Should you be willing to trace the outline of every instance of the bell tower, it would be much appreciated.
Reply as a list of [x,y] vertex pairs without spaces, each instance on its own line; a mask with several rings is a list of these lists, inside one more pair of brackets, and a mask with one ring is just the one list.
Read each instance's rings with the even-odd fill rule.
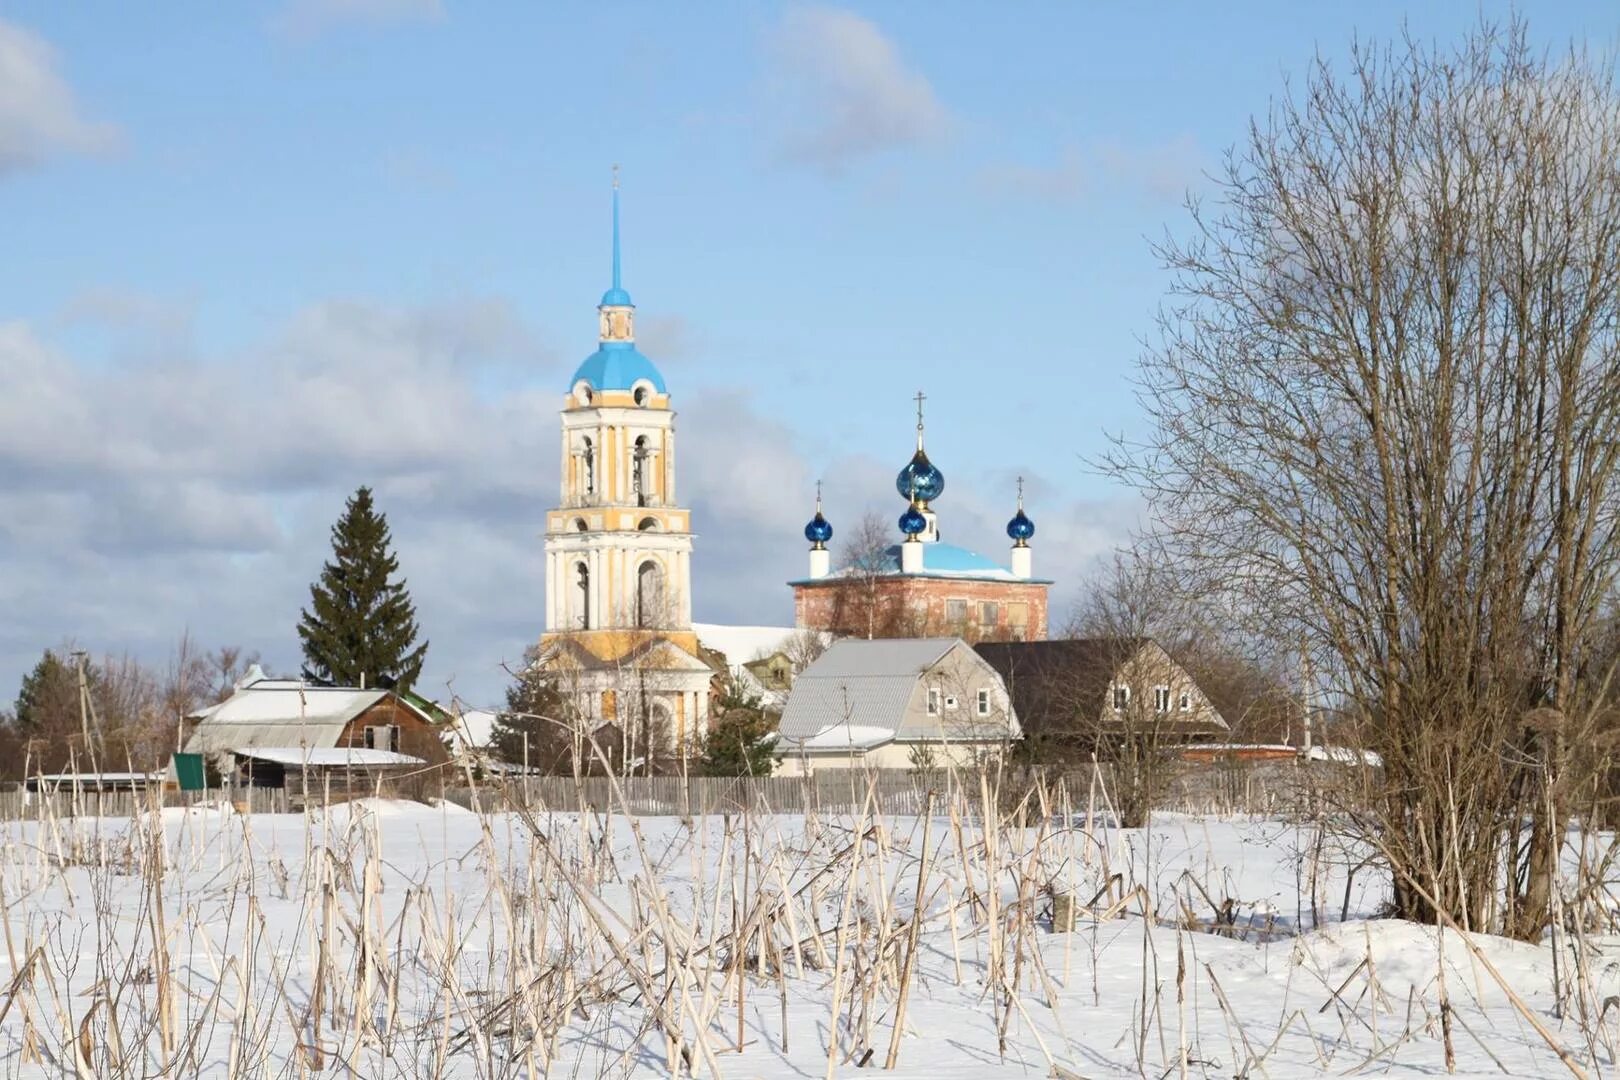
[[632,689],[663,714],[673,736],[695,737],[706,723],[709,668],[700,660],[691,615],[690,560],[693,539],[689,510],[678,504],[675,477],[675,415],[663,376],[635,345],[634,304],[621,281],[618,177],[615,169],[613,192],[612,283],[598,305],[599,346],[576,370],[561,410],[560,502],[547,515],[545,632],[541,640],[542,664],[584,676],[582,711],[603,720],[624,719]]

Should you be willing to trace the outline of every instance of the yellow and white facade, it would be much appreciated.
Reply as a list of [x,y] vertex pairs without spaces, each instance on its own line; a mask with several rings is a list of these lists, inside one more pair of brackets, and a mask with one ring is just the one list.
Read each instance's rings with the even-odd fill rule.
[[599,306],[599,347],[577,370],[561,410],[561,493],[559,505],[548,512],[545,531],[546,617],[540,660],[586,718],[689,745],[706,730],[711,669],[700,657],[691,614],[691,514],[677,502],[675,413],[660,372],[635,346],[634,305],[619,283],[618,192],[614,189],[614,282]]

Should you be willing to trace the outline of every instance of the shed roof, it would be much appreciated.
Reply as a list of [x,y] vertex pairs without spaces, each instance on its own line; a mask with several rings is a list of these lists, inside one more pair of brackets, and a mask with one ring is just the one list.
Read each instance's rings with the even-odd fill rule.
[[239,756],[291,766],[305,765],[315,767],[383,767],[418,765],[426,763],[420,758],[396,752],[365,748],[330,747],[314,748],[293,746],[289,747],[261,747],[236,751]]

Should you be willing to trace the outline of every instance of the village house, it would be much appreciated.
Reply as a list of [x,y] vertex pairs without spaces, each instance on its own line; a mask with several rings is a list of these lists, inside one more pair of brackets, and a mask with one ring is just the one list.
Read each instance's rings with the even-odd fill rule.
[[364,786],[378,777],[416,773],[449,760],[433,709],[391,690],[317,686],[295,679],[269,678],[255,666],[225,701],[188,716],[188,734],[182,753],[199,755],[222,777],[248,786],[286,787],[300,774],[315,783],[335,779],[349,786]]
[[1089,759],[1094,752],[1106,756],[1110,743],[1125,738],[1147,738],[1167,747],[1209,742],[1224,737],[1229,725],[1186,669],[1156,642],[1143,636],[1018,642],[984,642],[973,646],[980,657],[1000,675],[1026,734],[1021,756],[1034,763]]
[[796,776],[827,768],[915,769],[973,765],[997,756],[1022,735],[1017,714],[996,671],[959,638],[850,640],[837,641],[795,679],[780,725],[781,775]]

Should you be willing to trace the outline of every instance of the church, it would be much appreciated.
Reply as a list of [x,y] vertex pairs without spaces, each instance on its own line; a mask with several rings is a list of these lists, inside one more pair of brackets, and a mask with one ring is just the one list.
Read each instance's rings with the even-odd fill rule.
[[810,545],[808,576],[790,583],[794,592],[796,625],[840,636],[898,638],[962,637],[970,641],[1040,641],[1047,637],[1047,602],[1051,581],[1033,576],[1034,521],[1025,513],[1020,479],[1016,511],[1005,527],[1011,546],[1008,565],[942,540],[935,506],[945,489],[944,473],[930,461],[924,446],[923,393],[918,392],[915,452],[896,477],[896,490],[906,505],[897,522],[902,541],[852,552],[844,564],[833,570],[828,544],[834,534],[817,495],[815,516],[803,529]]
[[713,668],[702,659],[692,620],[690,564],[693,540],[690,511],[680,505],[676,489],[675,414],[663,376],[635,344],[634,304],[621,282],[618,181],[613,185],[612,282],[598,305],[599,344],[573,374],[561,410],[560,504],[547,513],[545,535],[546,613],[538,660],[590,729],[610,724],[621,732],[627,758],[665,747],[685,747],[706,730]]

